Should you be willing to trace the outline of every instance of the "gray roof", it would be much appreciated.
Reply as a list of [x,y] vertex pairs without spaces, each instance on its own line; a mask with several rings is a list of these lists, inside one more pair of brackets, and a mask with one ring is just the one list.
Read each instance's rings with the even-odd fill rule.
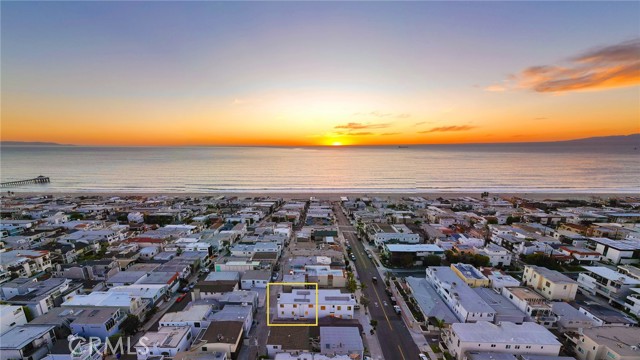
[[551,332],[544,327],[536,323],[530,322],[526,322],[520,325],[509,322],[504,322],[499,325],[494,324],[484,321],[480,321],[475,323],[455,323],[451,325],[452,330],[462,342],[483,343],[504,343],[511,344],[515,343],[526,344],[549,345],[562,345]]
[[246,270],[242,277],[242,280],[270,280],[271,276],[270,272],[263,270]]
[[2,342],[0,342],[0,349],[20,349],[35,340],[41,337],[48,332],[54,329],[54,326],[46,325],[19,325],[9,330],[2,335]]
[[570,321],[586,321],[590,322],[593,320],[586,315],[582,313],[577,309],[569,304],[565,302],[552,302],[551,306],[553,313],[560,317],[561,320]]
[[240,277],[240,276],[239,272],[233,271],[223,271],[219,272],[212,272],[207,275],[206,280],[207,281],[239,281]]
[[526,321],[527,315],[519,309],[503,295],[496,293],[493,289],[481,287],[473,288],[473,289],[486,303],[494,309],[496,314],[496,322],[503,321],[518,322],[518,323]]
[[226,305],[223,309],[217,312],[212,315],[211,320],[220,321],[243,321],[252,314],[252,306],[232,305]]
[[640,338],[640,328],[636,327],[606,326],[583,329],[583,335],[588,338],[601,345],[605,345],[623,357],[636,358],[640,357],[640,351],[630,347],[633,345],[637,346]]
[[418,304],[425,316],[430,317],[434,317],[447,323],[454,323],[459,321],[456,316],[443,301],[429,282],[423,278],[407,277],[406,280],[409,285]]
[[469,360],[517,360],[517,357],[515,355],[508,353],[489,352],[477,351],[467,351],[466,354],[466,359]]
[[147,275],[147,271],[120,271],[107,279],[106,283],[134,283]]
[[467,312],[476,313],[493,313],[493,308],[491,307],[459,277],[457,276],[455,272],[448,267],[444,266],[440,266],[436,267],[431,267],[434,271],[435,275],[441,282],[445,282],[452,286],[451,291],[454,295],[457,295],[457,299],[460,304]]
[[352,352],[362,352],[364,348],[361,336],[358,327],[320,327],[320,341],[321,345],[320,349],[321,353],[329,353],[348,354]]
[[557,283],[577,284],[576,281],[561,273],[557,271],[549,269],[545,267],[538,266],[532,265],[526,265],[525,268],[527,267],[531,268],[542,276],[546,279],[552,282]]

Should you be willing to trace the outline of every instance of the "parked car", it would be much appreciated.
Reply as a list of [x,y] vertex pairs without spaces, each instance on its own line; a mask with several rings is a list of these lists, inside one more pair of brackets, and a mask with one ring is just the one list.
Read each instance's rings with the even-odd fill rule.
[[396,305],[393,306],[395,312],[398,314],[401,314],[401,310],[400,306]]
[[372,277],[372,281],[373,283],[377,283],[377,279],[378,281],[377,277],[373,276],[375,277]]
[[185,293],[181,295],[176,299],[176,302],[181,302],[187,295],[187,293]]
[[272,277],[272,281],[276,281],[278,279],[279,275],[279,273],[277,272],[273,274]]
[[421,353],[419,354],[420,360],[429,360],[429,358],[425,355]]

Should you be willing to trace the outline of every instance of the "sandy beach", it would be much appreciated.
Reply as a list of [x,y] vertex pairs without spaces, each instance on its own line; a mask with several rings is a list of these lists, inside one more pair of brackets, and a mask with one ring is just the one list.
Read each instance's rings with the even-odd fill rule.
[[[342,193],[334,192],[275,192],[271,191],[257,192],[219,192],[201,193],[179,192],[66,192],[45,193],[13,191],[12,197],[39,196],[50,195],[56,197],[98,196],[103,197],[126,197],[130,196],[149,197],[167,196],[172,197],[215,197],[222,196],[244,198],[266,197],[275,198],[281,198],[286,200],[297,199],[306,199],[314,197],[320,200],[338,200],[342,197],[354,198],[369,197],[378,197],[390,199],[400,199],[406,197],[423,197],[427,199],[443,198],[448,199],[464,197],[480,197],[481,192],[433,192],[411,193],[355,192],[346,192]],[[567,199],[586,200],[616,198],[639,198],[640,194],[626,193],[593,193],[571,192],[514,192],[494,193],[490,192],[489,196],[505,198],[519,197],[534,200],[562,200]],[[6,191],[2,196],[6,196]]]

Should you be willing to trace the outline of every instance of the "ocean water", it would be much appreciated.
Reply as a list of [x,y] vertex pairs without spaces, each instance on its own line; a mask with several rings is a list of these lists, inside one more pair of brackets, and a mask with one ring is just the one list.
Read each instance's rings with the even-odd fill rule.
[[41,175],[51,177],[51,183],[2,189],[20,192],[212,192],[370,192],[445,192],[474,191],[513,192],[640,193],[640,152],[631,146],[594,146],[560,143],[549,144],[455,145],[434,145],[399,147],[309,147],[296,148],[276,147],[111,147],[3,146],[0,150],[0,178],[2,182],[32,178]]

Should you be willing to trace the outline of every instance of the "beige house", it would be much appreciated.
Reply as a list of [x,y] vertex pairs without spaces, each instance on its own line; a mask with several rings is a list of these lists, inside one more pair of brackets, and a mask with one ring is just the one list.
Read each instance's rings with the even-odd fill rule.
[[209,326],[197,345],[201,352],[208,352],[217,353],[215,352],[225,353],[227,357],[235,359],[242,345],[243,333],[243,321],[214,321]]
[[570,301],[575,299],[578,288],[578,283],[560,272],[537,266],[531,265],[526,265],[523,276],[523,285],[532,287],[549,300]]
[[595,360],[604,359],[627,360],[636,360],[640,359],[640,328],[634,327],[606,326],[596,327],[583,330],[582,334],[579,334],[576,340],[575,349],[576,358],[580,360]]

